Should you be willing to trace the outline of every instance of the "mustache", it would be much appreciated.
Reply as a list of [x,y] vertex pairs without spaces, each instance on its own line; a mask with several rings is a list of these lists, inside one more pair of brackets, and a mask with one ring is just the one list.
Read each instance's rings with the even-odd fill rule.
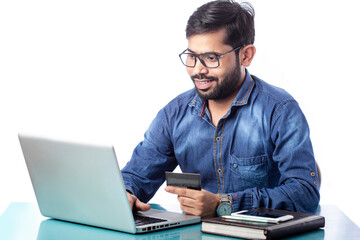
[[192,75],[191,78],[193,81],[207,79],[205,80],[212,81],[218,81],[218,78],[216,77],[211,76],[207,76],[204,74],[199,74],[201,75],[195,74],[197,75]]

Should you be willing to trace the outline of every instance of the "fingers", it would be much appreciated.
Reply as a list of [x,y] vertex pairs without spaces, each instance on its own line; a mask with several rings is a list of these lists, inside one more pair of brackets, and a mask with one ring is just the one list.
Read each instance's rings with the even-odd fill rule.
[[186,196],[180,196],[179,194],[177,198],[180,204],[180,207],[183,212],[190,215],[194,215],[201,216],[205,210],[206,206],[205,207],[203,195],[200,191],[198,191],[199,193],[195,195],[191,196],[195,198],[190,198]]
[[150,210],[151,206],[142,202],[135,196],[134,195],[127,192],[127,195],[131,209],[132,211],[136,210],[141,211],[146,211]]
[[180,204],[180,209],[186,214],[191,215],[195,215],[200,216],[202,213],[202,209],[201,202],[197,202],[197,200],[186,197],[178,196],[177,198]]
[[132,211],[133,209],[133,207],[135,203],[136,199],[135,200],[136,197],[128,192],[125,193],[127,193],[127,197],[129,202],[129,204],[131,208]]
[[135,206],[136,210],[141,211],[146,211],[150,210],[151,206],[148,204],[142,202],[138,199],[136,198]]
[[178,196],[177,198],[178,200],[181,205],[182,206],[190,208],[193,208],[194,205],[196,205],[196,200],[191,198],[185,197],[183,197],[179,195]]
[[216,214],[216,208],[220,200],[219,195],[210,192],[203,189],[201,191],[177,187],[167,186],[165,189],[167,192],[178,195],[178,202],[179,200],[181,210],[187,214],[200,216],[204,217],[215,216]]
[[176,194],[180,196],[184,196],[186,197],[193,198],[192,196],[198,192],[200,192],[201,191],[190,189],[178,187],[168,186],[165,189],[165,191],[170,192],[168,193]]

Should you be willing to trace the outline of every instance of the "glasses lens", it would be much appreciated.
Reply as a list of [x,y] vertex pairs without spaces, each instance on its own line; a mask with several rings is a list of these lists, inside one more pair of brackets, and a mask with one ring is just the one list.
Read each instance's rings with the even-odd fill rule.
[[196,60],[196,56],[190,53],[182,53],[180,56],[181,60],[185,66],[190,67],[194,67],[195,65]]
[[219,66],[219,62],[218,57],[216,54],[203,54],[197,55],[190,53],[183,53],[179,55],[183,64],[188,67],[194,67],[196,64],[196,58],[199,58],[200,61],[205,67],[210,68],[215,68]]
[[200,56],[200,57],[202,61],[206,66],[206,67],[211,68],[215,68],[219,66],[219,63],[218,58],[216,54],[204,54]]

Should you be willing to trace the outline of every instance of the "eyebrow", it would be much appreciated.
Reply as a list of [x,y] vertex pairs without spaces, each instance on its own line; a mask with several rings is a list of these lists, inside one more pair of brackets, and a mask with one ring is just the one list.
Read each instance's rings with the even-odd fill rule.
[[199,55],[206,54],[210,54],[221,55],[221,53],[215,52],[207,52],[199,54],[198,54],[190,49],[188,47],[186,50],[192,53]]

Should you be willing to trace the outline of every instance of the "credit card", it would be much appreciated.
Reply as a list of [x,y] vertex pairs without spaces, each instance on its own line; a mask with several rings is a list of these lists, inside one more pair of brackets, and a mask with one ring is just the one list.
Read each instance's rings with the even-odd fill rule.
[[179,187],[187,188],[197,190],[201,190],[201,181],[200,174],[192,173],[181,173],[165,172],[166,176],[166,181],[168,186],[172,186]]

